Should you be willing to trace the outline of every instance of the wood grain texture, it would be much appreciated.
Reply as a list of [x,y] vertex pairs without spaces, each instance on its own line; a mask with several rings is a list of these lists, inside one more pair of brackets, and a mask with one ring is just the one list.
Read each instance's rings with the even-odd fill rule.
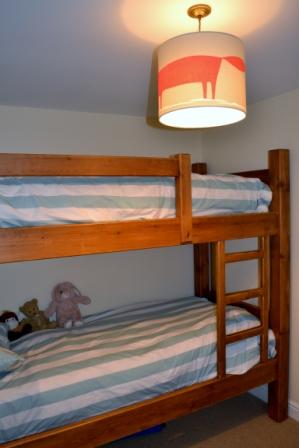
[[[269,152],[269,161],[271,177],[270,185],[273,192],[273,197],[271,209],[278,214],[279,222],[279,234],[275,237],[271,238],[270,251],[272,272],[271,279],[271,293],[272,301],[276,302],[278,312],[271,313],[271,323],[275,328],[281,332],[289,332],[289,296],[290,284],[289,279],[290,257],[290,190],[289,167],[289,152],[286,150],[277,150]],[[280,301],[278,297],[284,297]]]
[[259,170],[245,171],[234,173],[233,174],[239,175],[245,177],[253,178],[257,178],[259,179],[266,184],[269,185],[270,181],[270,178],[269,169],[263,169]]
[[190,243],[192,240],[192,197],[191,174],[191,159],[189,155],[185,154],[180,154],[175,156],[176,161],[177,160],[179,168],[179,175],[176,179],[176,216],[180,219],[181,227],[181,244]]
[[232,304],[240,301],[258,297],[262,295],[264,291],[263,288],[255,288],[253,289],[245,290],[228,293],[225,296],[225,302],[228,306],[228,304]]
[[[194,244],[194,250],[193,254],[194,260],[194,287],[196,296],[209,298],[211,297],[210,288],[210,243],[203,243],[201,244]],[[207,163],[192,163],[192,172],[197,174],[201,174],[203,175],[207,174]]]
[[202,162],[198,162],[196,163],[192,163],[192,172],[195,173],[203,175],[207,174],[207,164]]
[[138,221],[129,221],[125,223],[120,222],[97,224],[54,225],[46,227],[14,228],[0,229],[0,263],[29,260],[85,255],[89,254],[114,252],[159,247],[175,246],[181,244],[181,228],[179,219]]
[[[21,228],[0,228],[0,263],[82,255],[141,249],[177,245],[187,242],[182,240],[181,220],[177,218],[167,219],[90,224],[59,225]],[[276,233],[276,214],[259,215],[250,215],[248,221],[245,216],[223,217],[209,217],[193,219],[193,241],[217,241],[218,235],[230,240],[237,233],[236,237],[240,237],[240,235],[253,236],[257,233]]]
[[193,254],[194,258],[194,285],[195,295],[199,297],[203,297],[210,298],[210,281],[209,283],[210,275],[209,250],[209,242],[204,244],[194,244],[193,248],[194,250]]
[[269,294],[269,276],[270,264],[269,257],[270,253],[269,242],[269,237],[263,237],[259,239],[259,245],[260,251],[264,253],[264,257],[259,260],[259,283],[263,291],[262,295],[260,297],[261,319],[261,323],[264,328],[264,330],[261,336],[260,349],[262,363],[268,359],[268,342],[269,336],[268,332],[269,324],[269,313],[270,309]]
[[245,215],[215,216],[193,217],[193,243],[216,242],[214,241],[247,238],[266,235],[273,235],[278,233],[278,213],[256,213]]
[[59,155],[37,154],[16,154],[2,153],[0,156],[0,176],[173,176],[178,176],[179,172],[177,161],[172,158],[136,157],[116,156],[98,156],[76,155]]
[[289,364],[289,333],[290,325],[289,321],[290,305],[290,188],[289,165],[289,151],[282,149],[270,151],[269,155],[270,186],[273,193],[272,210],[278,214],[279,218],[279,234],[270,238],[270,255],[271,261],[270,284],[271,307],[270,310],[270,324],[274,331],[276,336],[277,345],[278,371],[278,379],[269,386],[269,414],[275,421],[282,421],[287,417],[288,409],[288,386]]
[[260,321],[261,317],[260,307],[251,303],[247,302],[236,302],[232,304],[232,306],[236,306],[240,308],[246,309],[247,311],[255,316],[256,316]]
[[238,395],[250,389],[272,381],[276,378],[276,360],[272,360],[253,368],[245,374],[236,376],[232,375],[227,376],[221,380],[217,379],[197,384],[130,406],[116,410],[112,412],[88,419],[76,424],[68,425],[62,428],[31,436],[1,445],[5,448],[58,448],[68,446],[75,448],[94,448],[114,440],[150,427],[163,422],[167,422],[178,417],[191,413],[199,409]]
[[264,331],[264,327],[260,325],[256,327],[241,331],[233,333],[233,334],[228,335],[227,334],[225,339],[227,344],[233,343],[241,340],[255,336],[261,335]]
[[217,321],[216,325],[217,329],[217,366],[218,378],[223,378],[226,374],[226,304],[225,299],[226,295],[225,286],[225,248],[224,241],[218,241],[216,244],[215,276],[216,284],[216,311]]
[[225,263],[232,263],[236,262],[247,261],[261,258],[264,256],[264,252],[261,250],[257,250],[259,251],[246,251],[242,252],[226,253],[225,256]]

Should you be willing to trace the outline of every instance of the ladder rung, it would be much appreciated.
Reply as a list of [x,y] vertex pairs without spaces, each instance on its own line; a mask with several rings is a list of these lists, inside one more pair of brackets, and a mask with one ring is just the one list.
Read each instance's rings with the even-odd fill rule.
[[264,328],[261,324],[260,326],[245,330],[228,335],[226,335],[226,344],[228,344],[259,335],[263,334],[264,330]]
[[260,250],[255,250],[257,251],[238,252],[230,253],[225,254],[225,263],[231,263],[236,262],[245,261],[263,258],[264,256],[264,251]]
[[240,301],[258,297],[262,296],[264,293],[264,289],[262,288],[257,288],[255,289],[247,290],[230,293],[225,294],[225,302],[227,305],[230,304],[235,303]]
[[261,319],[261,311],[260,306],[247,302],[235,302],[233,305],[247,310],[249,312],[255,316],[259,319]]

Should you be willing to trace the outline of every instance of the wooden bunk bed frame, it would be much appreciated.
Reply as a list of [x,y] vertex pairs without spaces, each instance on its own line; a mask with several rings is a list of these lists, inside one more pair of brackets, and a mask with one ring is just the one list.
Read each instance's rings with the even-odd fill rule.
[[[0,228],[0,263],[149,248],[194,243],[195,294],[215,300],[217,305],[217,378],[196,384],[129,406],[75,423],[0,445],[7,448],[56,448],[70,444],[72,448],[95,447],[195,411],[203,407],[237,395],[264,384],[269,384],[269,416],[279,422],[287,418],[288,400],[289,295],[289,279],[290,275],[289,258],[290,247],[289,240],[289,150],[280,149],[269,151],[268,170],[240,173],[249,177],[258,177],[271,186],[273,196],[270,213],[200,217],[192,218],[190,156],[182,154],[166,159],[158,158],[5,154],[0,154],[0,176],[70,176],[79,175],[174,176],[176,180],[176,218],[144,221],[65,225],[25,228]],[[225,375],[225,345],[255,335],[261,335],[261,362],[243,375]],[[254,289],[227,294],[225,290],[225,264],[254,259],[259,261],[259,287]],[[241,305],[259,317],[261,323],[259,327],[230,335],[225,334],[225,304]],[[258,250],[247,252],[225,253],[225,240],[258,237]],[[267,359],[268,327],[273,328],[277,343],[277,355],[275,359]],[[193,172],[206,173],[206,165],[199,163],[192,166]],[[259,297],[259,307],[245,301],[253,297]],[[212,252],[215,256],[212,270],[210,261]],[[209,250],[212,242],[213,250]]]

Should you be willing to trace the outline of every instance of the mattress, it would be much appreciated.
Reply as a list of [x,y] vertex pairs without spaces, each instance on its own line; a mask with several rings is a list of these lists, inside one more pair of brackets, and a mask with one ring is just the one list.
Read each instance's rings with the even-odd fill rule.
[[[22,177],[6,178],[2,177],[0,181],[0,227],[35,226],[56,224],[79,223],[149,219],[171,218],[175,217],[175,178],[151,177]],[[272,195],[269,187],[257,179],[246,178],[230,175],[206,175],[192,174],[192,206],[193,216],[234,213],[253,212],[263,212],[268,210]]]
[[[203,298],[189,297],[179,299],[147,302],[125,306],[85,317],[82,328],[47,330],[30,334],[11,344],[10,348],[25,359],[15,370],[2,375],[0,382],[0,443],[74,422],[157,396],[161,394],[216,377],[216,328],[215,305]],[[253,337],[227,346],[227,374],[242,374],[259,362],[259,337]],[[227,334],[257,326],[260,321],[243,309],[227,306]],[[269,357],[275,357],[275,340],[271,330],[269,336]]]

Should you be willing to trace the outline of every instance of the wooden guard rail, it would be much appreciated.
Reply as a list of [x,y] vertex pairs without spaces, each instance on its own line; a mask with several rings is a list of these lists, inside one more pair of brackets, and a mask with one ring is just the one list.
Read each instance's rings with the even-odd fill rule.
[[179,154],[168,158],[138,157],[63,155],[29,154],[0,154],[0,176],[151,176],[174,177],[176,182],[176,217],[168,219],[135,220],[124,222],[119,221],[82,224],[67,224],[32,227],[0,228],[0,263],[73,256],[151,248],[174,246],[192,242],[191,166],[189,154]]
[[[260,336],[260,362],[262,363],[268,360],[268,341],[269,319],[269,290],[268,286],[269,282],[269,236],[258,237],[258,250],[246,252],[225,253],[225,241],[219,241],[215,243],[216,248],[215,273],[216,288],[217,308],[217,355],[218,377],[223,379],[226,374],[226,345],[235,342],[254,336]],[[258,260],[259,268],[259,286],[258,288],[230,293],[226,293],[225,282],[225,266],[229,263],[248,261],[249,260]],[[250,304],[249,308],[253,309],[255,314],[260,318],[260,325],[256,327],[226,335],[226,306],[230,304],[237,304],[247,308],[244,301],[251,298],[258,298],[259,302],[258,306]]]

